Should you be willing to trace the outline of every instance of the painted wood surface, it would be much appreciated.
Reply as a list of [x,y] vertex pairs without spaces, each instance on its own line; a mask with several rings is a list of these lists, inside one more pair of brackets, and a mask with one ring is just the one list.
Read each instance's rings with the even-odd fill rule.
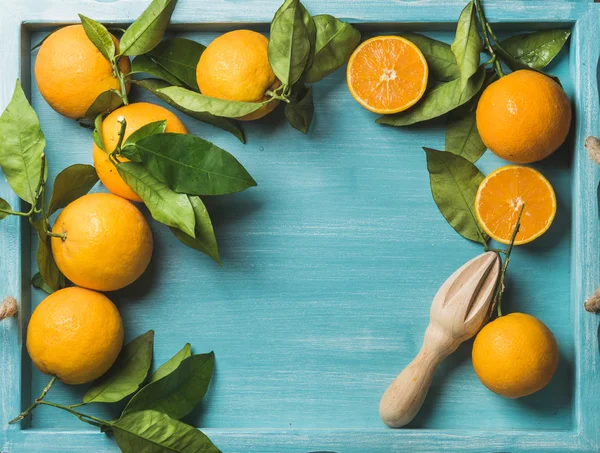
[[[207,258],[181,246],[166,230],[153,222],[157,249],[149,272],[132,287],[110,295],[122,311],[129,339],[150,328],[156,329],[156,361],[159,365],[189,340],[197,353],[215,349],[217,363],[214,382],[204,402],[187,420],[204,429],[225,453],[274,453],[331,450],[347,453],[414,451],[598,451],[600,421],[598,319],[580,309],[584,298],[593,292],[600,279],[597,195],[598,168],[585,155],[582,139],[598,132],[597,60],[598,7],[586,2],[486,1],[492,21],[528,24],[503,27],[507,29],[576,25],[569,52],[563,52],[549,70],[560,77],[576,108],[576,126],[565,147],[537,166],[553,183],[559,200],[557,219],[549,232],[533,244],[516,249],[510,271],[506,308],[531,313],[546,323],[556,335],[562,356],[557,374],[545,391],[520,400],[507,400],[490,393],[478,382],[470,363],[470,342],[464,345],[439,369],[424,408],[408,429],[392,431],[380,422],[376,406],[387,385],[418,351],[428,319],[430,301],[440,284],[454,269],[480,252],[480,247],[459,237],[444,221],[431,198],[422,145],[443,148],[443,121],[402,130],[373,124],[374,116],[354,102],[346,89],[343,70],[315,86],[316,112],[314,127],[306,138],[286,125],[281,114],[245,126],[248,143],[244,145],[220,131],[181,116],[189,130],[232,152],[258,181],[258,187],[241,194],[208,200],[224,262],[222,270]],[[58,412],[39,408],[30,425],[6,427],[6,422],[45,385],[48,378],[31,369],[21,341],[29,313],[43,297],[37,290],[30,291],[31,259],[30,233],[13,218],[0,222],[0,295],[12,294],[22,303],[20,317],[0,324],[0,452],[117,452],[115,442]],[[28,1],[0,13],[2,67],[0,81],[0,109],[7,104],[18,76],[30,91],[47,139],[51,178],[71,162],[91,163],[91,136],[87,131],[49,109],[30,77],[36,54],[27,50],[45,35],[37,29],[75,21],[77,12],[108,22],[129,22],[148,4],[145,0],[122,0],[118,2],[38,0],[34,8]],[[313,14],[328,12],[361,24],[362,30],[420,30],[450,41],[450,24],[456,21],[464,1],[351,1],[305,2]],[[180,0],[174,19],[179,34],[208,44],[216,32],[245,24],[264,30],[279,0],[205,2]],[[85,388],[57,386],[50,395],[59,402],[75,402]],[[486,174],[502,163],[488,152],[477,165]],[[0,181],[0,197],[17,202],[4,181]],[[137,90],[134,99],[155,100]],[[98,406],[100,415],[115,414]]]

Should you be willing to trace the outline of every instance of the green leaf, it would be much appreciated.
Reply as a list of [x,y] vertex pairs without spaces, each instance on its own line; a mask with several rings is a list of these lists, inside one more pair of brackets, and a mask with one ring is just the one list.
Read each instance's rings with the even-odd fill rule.
[[12,209],[10,205],[7,201],[2,198],[0,198],[0,220],[2,220],[10,215],[8,212],[2,212],[5,211],[12,211]]
[[457,79],[452,81],[439,84],[425,94],[421,100],[413,107],[403,112],[391,115],[386,115],[379,117],[376,121],[377,123],[395,126],[405,126],[432,119],[443,115],[466,103],[477,94],[483,85],[485,77],[485,71],[481,67],[476,74],[472,76],[464,90],[461,90],[461,80]]
[[82,119],[90,123],[95,122],[98,116],[107,114],[115,110],[123,104],[123,100],[117,90],[109,90],[100,94],[88,109],[85,115]]
[[107,373],[96,381],[88,390],[83,397],[83,403],[111,403],[119,401],[136,391],[146,378],[152,362],[154,337],[154,331],[150,330],[131,341],[123,348],[115,363]]
[[351,25],[345,22],[340,21],[334,17],[329,15],[318,15],[313,18],[316,28],[316,41],[313,62],[304,75],[306,83],[316,83],[335,71],[347,62],[354,49],[356,48],[361,38],[360,32]]
[[479,66],[480,54],[483,49],[483,42],[478,32],[475,5],[473,0],[462,10],[458,23],[454,41],[450,47],[457,61],[461,77],[461,89],[465,89],[471,76],[477,72]]
[[168,96],[160,92],[160,89],[168,87],[168,83],[161,80],[153,79],[146,79],[139,81],[134,81],[134,83],[143,87],[159,98],[180,111],[191,117],[224,130],[234,135],[243,143],[245,143],[245,139],[242,131],[239,125],[236,121],[230,119],[212,115],[204,112],[195,112],[180,105]]
[[517,64],[512,61],[507,62],[512,70],[525,69],[530,68],[540,70],[547,66],[556,56],[560,51],[570,36],[571,31],[566,29],[541,31],[529,34],[518,35],[501,42],[500,47],[513,57]]
[[473,163],[477,161],[485,152],[487,148],[479,135],[476,123],[476,113],[474,108],[470,108],[463,111],[460,109],[455,110],[449,117],[446,133],[445,146],[446,151],[453,153],[462,157]]
[[177,0],[153,0],[151,4],[125,32],[121,38],[120,43],[120,51],[122,55],[131,56],[135,56],[147,53],[159,44],[164,35],[177,2]]
[[187,134],[166,133],[153,135],[137,142],[134,146],[141,158],[144,165],[148,172],[177,192],[195,195],[220,195],[239,192],[257,184],[240,163],[229,153],[202,138]]
[[55,291],[48,285],[47,285],[43,279],[42,275],[38,272],[33,277],[31,282],[32,286],[38,289],[42,290],[48,294],[51,294]]
[[73,201],[89,192],[99,179],[94,166],[83,164],[75,164],[66,168],[59,173],[55,180],[52,194],[48,210],[48,215],[50,215],[58,210],[63,208]]
[[171,228],[172,232],[180,242],[211,257],[220,265],[221,265],[217,243],[212,223],[208,212],[200,197],[190,196],[190,201],[194,210],[196,222],[195,227],[195,231],[196,237],[194,238],[175,228]]
[[301,3],[302,9],[302,17],[308,33],[308,38],[310,45],[309,54],[304,68],[303,75],[307,69],[311,67],[313,63],[316,47],[316,36],[317,32],[316,25],[314,19]]
[[277,78],[285,85],[293,85],[302,75],[311,52],[311,44],[309,31],[304,21],[305,9],[299,0],[286,0],[278,10],[271,23],[268,51],[269,62]]
[[187,195],[176,193],[163,183],[150,174],[141,164],[133,162],[119,163],[117,169],[121,177],[144,202],[154,219],[166,225],[180,229],[190,236],[194,236],[195,218],[193,209]]
[[201,55],[206,47],[203,45],[192,40],[181,38],[172,38],[162,42],[148,54],[160,65],[160,66],[183,82],[189,87],[196,91],[200,91],[196,79],[196,69]]
[[314,115],[314,104],[313,100],[312,87],[304,88],[301,96],[298,100],[293,100],[289,103],[285,105],[284,113],[291,126],[305,134],[307,134]]
[[89,39],[109,62],[115,57],[116,47],[112,36],[108,30],[100,23],[80,14],[79,15],[83,27]]
[[133,59],[131,67],[131,73],[145,73],[166,81],[169,85],[182,86],[184,83],[175,76],[166,70],[147,55],[139,55]]
[[31,223],[38,235],[38,246],[36,254],[36,261],[38,268],[43,280],[52,291],[55,291],[65,286],[65,282],[64,277],[56,265],[51,248],[51,239],[46,232],[46,225],[43,219],[39,219]]
[[211,378],[214,366],[214,352],[194,355],[183,360],[175,370],[161,379],[147,385],[138,392],[129,402],[123,412],[122,417],[128,414],[145,410],[155,410],[165,414],[174,419],[180,419],[187,415],[200,403],[207,391]]
[[9,185],[21,199],[32,205],[35,201],[39,186],[42,167],[42,157],[46,142],[40,126],[39,119],[27,99],[19,81],[17,79],[15,90],[11,100],[5,110],[0,117],[0,165]]
[[448,44],[420,34],[405,32],[400,35],[416,45],[422,52],[428,64],[430,76],[439,81],[446,81],[456,79],[460,77],[460,71],[450,45]]
[[448,152],[438,151],[428,148],[423,148],[427,156],[427,168],[429,172],[432,196],[440,211],[450,225],[460,234],[467,239],[485,244],[486,236],[482,233],[475,215],[474,203],[478,188],[485,176],[470,162],[464,158]]
[[150,377],[149,383],[154,382],[172,373],[179,365],[182,361],[192,355],[191,347],[190,343],[186,343],[186,345],[176,354],[170,359],[158,368],[154,374]]
[[219,449],[213,445],[209,438],[200,431],[188,425],[159,412],[149,410],[140,412],[134,412],[116,421],[112,426],[117,443],[123,453],[221,453]]
[[151,135],[164,133],[166,129],[166,120],[163,120],[150,123],[143,126],[139,129],[133,132],[125,141],[122,147],[121,155],[135,162],[141,162],[141,157],[134,146],[136,142]]
[[260,102],[252,102],[232,101],[205,96],[187,89],[179,87],[166,87],[158,90],[158,92],[164,95],[177,105],[181,106],[187,110],[197,113],[208,113],[212,115],[229,118],[238,118],[252,113],[270,101]]
[[103,141],[102,129],[104,116],[102,113],[96,116],[94,123],[94,129],[92,135],[94,142],[102,151],[106,151]]

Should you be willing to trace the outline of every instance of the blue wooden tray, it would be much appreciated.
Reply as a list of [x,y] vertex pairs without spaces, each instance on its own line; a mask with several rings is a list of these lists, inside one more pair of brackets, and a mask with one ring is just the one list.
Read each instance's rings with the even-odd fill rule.
[[[516,248],[509,273],[505,309],[533,313],[549,326],[559,341],[561,357],[558,372],[545,390],[524,399],[506,400],[486,390],[472,371],[469,342],[441,366],[421,414],[407,429],[389,430],[378,420],[378,402],[388,383],[419,349],[433,294],[451,272],[481,249],[460,237],[447,225],[431,198],[423,146],[443,149],[444,122],[403,129],[376,126],[373,115],[351,100],[342,70],[315,86],[316,118],[308,137],[287,127],[280,113],[244,126],[248,141],[244,146],[228,134],[180,115],[192,133],[208,139],[233,153],[258,181],[258,187],[236,195],[208,200],[224,264],[222,270],[206,257],[181,246],[166,229],[152,222],[156,245],[152,266],[140,281],[111,295],[123,314],[128,339],[152,328],[156,331],[156,363],[162,363],[189,340],[197,352],[216,351],[215,379],[203,404],[186,420],[204,430],[225,453],[279,453],[330,450],[342,453],[449,452],[600,452],[600,356],[598,352],[598,318],[582,311],[582,302],[600,282],[600,245],[596,188],[600,172],[582,149],[585,136],[599,134],[597,72],[600,8],[589,1],[519,1],[485,0],[487,14],[502,34],[554,27],[574,27],[570,43],[548,70],[560,77],[575,107],[575,124],[569,140],[554,156],[536,165],[557,189],[558,213],[550,232],[530,245]],[[41,406],[23,426],[7,425],[41,390],[49,378],[32,369],[23,342],[28,316],[44,295],[28,286],[34,265],[30,230],[15,218],[0,222],[0,296],[14,295],[21,304],[20,316],[0,323],[0,452],[118,452],[115,442],[67,415]],[[147,0],[20,0],[0,10],[0,109],[7,105],[17,77],[21,78],[39,116],[46,139],[51,178],[71,163],[91,163],[91,133],[52,111],[40,95],[31,75],[36,53],[28,50],[56,25],[77,22],[77,12],[106,23],[130,23],[148,4]],[[312,14],[329,13],[358,24],[364,34],[411,29],[448,41],[465,1],[305,0]],[[280,0],[226,1],[180,0],[173,18],[173,32],[207,44],[218,33],[243,26],[265,31]],[[51,391],[52,401],[76,403],[86,388],[57,385]],[[489,152],[477,164],[485,174],[503,164]],[[18,205],[5,180],[1,180],[0,196]],[[108,418],[117,414],[107,407],[93,408]],[[133,98],[157,102],[138,89]]]

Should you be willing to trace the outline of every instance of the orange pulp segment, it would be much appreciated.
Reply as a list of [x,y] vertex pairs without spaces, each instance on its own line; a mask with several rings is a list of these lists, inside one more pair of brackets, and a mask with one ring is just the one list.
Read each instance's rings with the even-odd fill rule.
[[555,216],[557,203],[555,193],[549,181],[538,171],[530,167],[510,165],[499,168],[487,176],[479,186],[475,202],[475,212],[480,225],[489,236],[500,243],[509,244],[523,203],[524,205],[520,228],[515,240],[515,245],[521,245],[532,241],[548,230]]
[[399,36],[378,36],[364,42],[356,48],[349,60],[347,71],[347,81],[349,89],[354,99],[367,109],[373,112],[383,114],[393,114],[407,109],[419,101],[426,89],[428,77],[428,67],[424,56],[417,46],[408,40]]

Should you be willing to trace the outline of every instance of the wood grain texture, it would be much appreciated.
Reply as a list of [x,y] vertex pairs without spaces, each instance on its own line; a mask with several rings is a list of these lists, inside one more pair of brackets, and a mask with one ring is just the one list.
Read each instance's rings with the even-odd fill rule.
[[[563,52],[549,70],[560,77],[577,110],[575,135],[553,156],[537,166],[555,186],[560,208],[554,225],[546,235],[530,245],[515,249],[509,277],[505,308],[535,314],[555,332],[562,356],[557,375],[545,390],[523,400],[505,400],[481,386],[470,365],[470,342],[462,346],[439,370],[421,414],[403,431],[385,429],[377,413],[378,400],[390,381],[417,353],[428,318],[429,302],[446,276],[482,249],[458,236],[445,222],[431,198],[422,145],[441,148],[444,141],[442,122],[403,130],[375,125],[375,117],[353,101],[347,91],[342,70],[315,86],[316,112],[314,127],[306,138],[286,125],[281,114],[245,126],[247,146],[213,128],[182,117],[189,130],[232,152],[258,181],[258,187],[237,195],[207,200],[222,251],[223,270],[207,258],[181,246],[168,231],[153,223],[157,251],[147,275],[132,287],[109,295],[120,306],[129,339],[150,328],[156,329],[156,366],[166,360],[190,340],[196,352],[216,351],[215,378],[204,403],[186,420],[204,429],[225,453],[278,453],[330,450],[347,453],[520,451],[597,451],[600,410],[598,392],[598,318],[582,312],[581,304],[599,283],[597,187],[598,169],[586,156],[582,138],[598,132],[597,47],[589,36],[598,36],[598,9],[587,2],[490,1],[486,1],[491,20],[551,26],[556,23],[576,24],[570,52]],[[0,452],[117,452],[113,439],[89,430],[77,420],[44,407],[37,410],[31,428],[5,425],[45,384],[48,378],[30,370],[26,352],[21,364],[23,323],[43,296],[36,289],[29,298],[30,255],[29,236],[22,234],[16,219],[0,222],[0,296],[11,293],[25,308],[18,318],[0,324]],[[0,13],[2,72],[0,79],[0,109],[8,103],[22,61],[24,82],[31,72],[28,49],[44,35],[30,32],[37,25],[74,22],[78,12],[102,21],[128,22],[148,4],[145,0],[122,0],[117,2],[37,0],[35,7],[23,1]],[[464,1],[435,1],[386,2],[306,1],[313,14],[328,12],[363,23],[363,29],[401,29],[400,25],[368,24],[372,22],[404,22],[408,29],[430,31],[456,21]],[[250,23],[263,30],[278,5],[279,0],[205,2],[180,0],[173,21],[199,29],[229,30],[236,23]],[[91,133],[52,111],[32,83],[32,100],[47,138],[51,178],[70,163],[91,163]],[[71,403],[82,395],[86,387],[56,386],[49,395],[52,400]],[[477,165],[486,174],[502,163],[488,152]],[[180,34],[208,44],[215,34],[199,31]],[[17,202],[2,179],[0,197]],[[115,415],[104,407],[93,408],[100,415]],[[451,40],[451,33],[433,33],[434,37]],[[134,98],[155,101],[138,90]]]

